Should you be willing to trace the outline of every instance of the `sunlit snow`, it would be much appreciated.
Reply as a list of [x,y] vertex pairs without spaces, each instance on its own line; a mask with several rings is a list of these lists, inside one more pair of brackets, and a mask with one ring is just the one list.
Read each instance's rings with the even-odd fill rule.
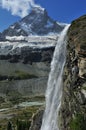
[[12,36],[6,36],[6,41],[1,41],[0,44],[0,54],[6,54],[13,50],[17,48],[21,48],[27,46],[31,48],[40,48],[51,47],[56,45],[56,43],[58,36],[56,35],[52,35],[48,36],[50,35],[44,36],[24,36],[20,35],[22,36],[16,36],[10,37]]

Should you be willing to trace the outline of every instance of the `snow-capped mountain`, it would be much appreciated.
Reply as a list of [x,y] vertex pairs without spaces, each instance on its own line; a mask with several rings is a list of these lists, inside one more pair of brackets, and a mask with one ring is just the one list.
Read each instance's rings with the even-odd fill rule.
[[40,48],[52,47],[56,45],[56,42],[60,32],[62,31],[65,25],[59,23],[55,21],[48,16],[47,12],[44,8],[40,7],[34,7],[28,16],[25,17],[18,22],[14,23],[13,25],[9,26],[9,28],[3,31],[0,35],[0,55],[14,54],[14,52],[17,53],[21,52],[21,50],[23,47],[36,48]]
[[34,7],[29,15],[25,17],[18,22],[17,22],[12,25],[1,34],[4,36],[18,36],[23,35],[21,36],[36,35],[46,35],[52,33],[59,33],[63,28],[64,27],[60,25],[55,21],[49,17],[46,10],[40,7]]

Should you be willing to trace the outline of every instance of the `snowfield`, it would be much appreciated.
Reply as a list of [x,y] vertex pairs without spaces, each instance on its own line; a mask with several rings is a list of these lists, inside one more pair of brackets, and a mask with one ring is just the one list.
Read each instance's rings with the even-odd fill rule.
[[6,41],[0,42],[0,54],[6,54],[13,50],[17,48],[21,48],[27,46],[31,48],[40,48],[41,49],[42,48],[55,46],[57,42],[58,36],[56,35],[49,35],[45,36],[25,36],[27,37],[23,36],[17,36],[9,37],[11,36],[6,36]]

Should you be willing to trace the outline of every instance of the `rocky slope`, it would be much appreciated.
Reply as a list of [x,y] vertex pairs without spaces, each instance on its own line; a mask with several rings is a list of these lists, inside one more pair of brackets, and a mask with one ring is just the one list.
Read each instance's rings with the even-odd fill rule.
[[52,42],[53,44],[52,46],[48,46],[46,47],[46,44],[48,43],[42,41],[45,45],[45,47],[40,48],[38,47],[31,47],[27,46],[21,47],[17,47],[14,49],[9,50],[10,46],[4,46],[4,47],[0,49],[1,52],[0,57],[0,91],[1,89],[0,94],[4,93],[6,96],[6,91],[14,91],[14,90],[19,92],[20,94],[25,95],[26,95],[25,92],[27,92],[27,96],[29,94],[36,94],[40,93],[40,95],[44,93],[46,89],[47,79],[50,68],[50,64],[52,57],[54,49],[56,43],[56,39],[54,40],[49,40],[50,45]]
[[64,71],[64,81],[63,96],[61,109],[60,114],[60,129],[63,130],[85,130],[86,128],[85,123],[86,125],[86,15],[83,16],[73,21],[69,29],[68,33],[68,37],[67,54],[67,59]]

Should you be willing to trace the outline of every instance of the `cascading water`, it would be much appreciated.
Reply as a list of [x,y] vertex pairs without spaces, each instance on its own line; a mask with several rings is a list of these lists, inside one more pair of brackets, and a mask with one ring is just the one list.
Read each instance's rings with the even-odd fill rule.
[[61,105],[62,89],[62,76],[65,63],[66,59],[66,37],[67,31],[69,27],[69,25],[66,25],[66,26],[63,31],[62,31],[58,40],[57,43],[54,53],[53,59],[51,63],[51,71],[49,75],[48,84],[47,90],[46,93],[46,106],[44,114],[42,123],[41,130],[59,130],[58,123],[57,118],[58,120],[58,115],[59,109]]

